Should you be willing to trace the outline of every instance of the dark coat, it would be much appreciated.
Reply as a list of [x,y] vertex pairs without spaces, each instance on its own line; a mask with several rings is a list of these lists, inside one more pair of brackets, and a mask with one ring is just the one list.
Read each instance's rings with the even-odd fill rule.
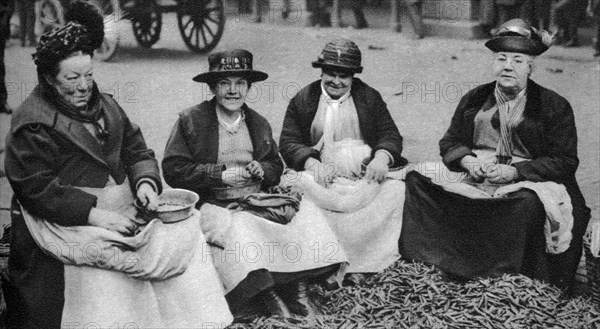
[[12,236],[9,263],[9,273],[14,285],[8,309],[24,311],[25,326],[60,327],[64,298],[64,268],[61,262],[47,255],[36,245],[21,215],[17,200],[31,213],[63,226],[87,225],[90,209],[96,205],[96,197],[74,187],[104,187],[109,180],[109,175],[120,185],[128,176],[132,187],[142,178],[152,179],[160,190],[161,182],[157,161],[152,150],[148,149],[139,128],[131,122],[117,103],[109,95],[99,94],[99,100],[104,112],[105,127],[110,135],[104,146],[79,122],[64,115],[42,96],[39,85],[14,113],[6,145],[6,173],[14,193],[12,208]]
[[[532,160],[512,164],[518,171],[518,179],[536,182],[551,181],[565,185],[573,206],[574,223],[572,244],[565,256],[573,252],[571,261],[576,266],[579,261],[578,255],[581,251],[581,238],[585,232],[590,215],[590,210],[586,204],[575,177],[579,162],[577,150],[577,135],[573,111],[568,101],[560,95],[529,80],[527,87],[527,100],[522,121],[516,128],[516,132],[525,147],[531,154]],[[455,171],[462,171],[459,160],[466,155],[474,155],[471,151],[474,147],[473,140],[475,115],[481,110],[485,111],[491,109],[495,104],[494,90],[495,81],[478,87],[466,94],[460,101],[454,114],[449,128],[439,143],[442,158],[446,166]],[[492,127],[499,127],[499,117],[497,112],[492,119]]]
[[[312,148],[313,144],[311,140],[310,129],[318,108],[320,97],[322,92],[320,79],[301,89],[292,99],[289,104],[285,116],[280,141],[280,147],[283,158],[287,165],[296,170],[304,170],[305,161],[310,157],[320,160],[320,152]],[[379,92],[358,79],[354,77],[350,91],[357,110],[360,128],[366,143],[372,148],[372,157],[377,150],[382,149],[388,151],[394,157],[394,167],[404,166],[408,161],[401,156],[402,148],[402,138]]]
[[[221,178],[224,167],[217,164],[219,142],[218,137],[218,129],[219,125],[216,110],[216,99],[214,98],[181,112],[167,143],[162,165],[165,180],[171,187],[189,189],[199,194],[201,202],[212,199],[210,188],[224,185]],[[278,152],[278,147],[272,136],[272,130],[267,120],[255,111],[251,109],[244,104],[242,108],[253,146],[253,159],[259,162],[264,172],[263,188],[278,184],[283,170],[283,165]]]

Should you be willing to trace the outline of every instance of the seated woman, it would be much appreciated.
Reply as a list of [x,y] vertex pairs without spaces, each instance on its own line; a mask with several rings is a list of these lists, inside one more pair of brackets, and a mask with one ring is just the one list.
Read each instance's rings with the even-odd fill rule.
[[[298,179],[290,178],[286,183],[302,187],[304,194],[303,205],[312,201],[319,205],[327,221],[340,240],[341,246],[350,258],[348,283],[361,283],[366,275],[360,273],[375,273],[386,268],[399,258],[397,240],[400,236],[402,209],[404,197],[404,184],[399,181],[385,181],[390,167],[402,167],[408,162],[402,156],[402,138],[379,92],[354,76],[362,71],[360,50],[354,42],[344,39],[337,39],[326,44],[313,67],[321,69],[321,79],[303,88],[290,100],[284,120],[280,141],[282,155],[288,166],[301,173]],[[307,174],[313,175],[314,180],[300,178]],[[331,180],[336,177],[342,178],[332,185]],[[362,177],[364,172],[364,179],[359,181],[354,178]],[[330,187],[325,189],[316,183]]]
[[306,294],[307,280],[330,274],[338,270],[345,257],[342,252],[332,255],[319,254],[320,249],[337,246],[337,241],[327,225],[305,212],[298,212],[285,226],[245,211],[233,211],[223,207],[229,202],[219,197],[218,189],[225,186],[238,187],[260,182],[263,189],[278,185],[283,169],[276,143],[273,139],[271,128],[267,120],[245,104],[246,97],[253,82],[265,80],[268,74],[252,69],[252,54],[246,50],[236,49],[211,54],[208,59],[209,71],[195,76],[194,81],[207,83],[215,97],[181,112],[168,140],[162,165],[166,182],[173,187],[189,189],[198,193],[201,198],[202,229],[209,243],[213,245],[210,250],[226,291],[226,298],[234,315],[241,317],[248,314],[249,306],[257,304],[268,314],[289,317],[291,313],[302,315],[314,315],[316,311]]
[[[158,207],[158,195],[162,188],[158,165],[152,150],[147,147],[139,127],[131,122],[124,111],[113,98],[100,92],[93,78],[92,56],[103,40],[103,18],[94,7],[86,2],[73,1],[67,25],[42,36],[33,58],[37,67],[38,85],[15,112],[6,145],[6,173],[14,193],[11,207],[12,229],[9,263],[10,284],[4,287],[8,306],[8,323],[11,328],[58,328],[71,325],[78,326],[93,323],[101,328],[130,322],[142,327],[190,327],[203,323],[230,323],[231,319],[216,272],[211,263],[190,262],[179,276],[169,275],[174,279],[160,281],[160,274],[151,281],[135,279],[118,270],[152,261],[158,262],[156,253],[145,254],[148,259],[120,258],[133,255],[139,246],[151,247],[156,241],[141,242],[132,234],[140,228],[142,236],[149,237],[142,223],[136,220],[132,212],[119,211],[124,208],[133,209],[134,194],[149,211]],[[184,306],[160,308],[174,300],[187,300]],[[190,259],[192,254],[179,253],[177,257]],[[198,238],[190,251],[203,245]],[[82,263],[89,266],[65,265]],[[149,223],[155,228],[161,224]]]
[[[407,191],[402,235],[400,243],[402,256],[430,263],[449,273],[462,277],[490,276],[508,272],[519,273],[550,282],[566,290],[571,287],[581,254],[583,235],[591,215],[574,176],[579,162],[577,154],[577,138],[573,110],[566,99],[530,80],[534,58],[548,49],[552,39],[545,31],[537,31],[518,18],[503,24],[486,46],[494,52],[492,66],[495,81],[475,88],[461,99],[447,131],[439,143],[444,164],[452,171],[468,173],[466,183],[486,191],[487,197],[466,197],[469,186],[457,183],[450,193],[447,184],[438,185],[417,173],[409,173],[406,178]],[[448,173],[438,172],[438,178],[450,177]]]

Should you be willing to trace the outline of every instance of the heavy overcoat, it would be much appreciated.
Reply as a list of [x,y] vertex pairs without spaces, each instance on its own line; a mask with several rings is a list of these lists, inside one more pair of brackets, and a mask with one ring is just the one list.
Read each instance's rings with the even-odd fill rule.
[[111,177],[119,185],[128,177],[133,191],[140,179],[151,179],[161,190],[161,181],[157,162],[153,151],[147,147],[139,127],[131,123],[124,111],[111,96],[104,94],[97,95],[104,114],[105,128],[109,134],[104,145],[90,133],[82,123],[63,114],[46,97],[38,85],[14,113],[6,145],[6,173],[14,193],[11,212],[12,222],[12,236],[9,263],[9,273],[12,283],[7,301],[9,305],[9,322],[16,326],[48,328],[60,328],[64,297],[64,264],[45,253],[34,241],[21,215],[19,203],[34,215],[64,226],[86,225],[91,208],[95,206],[98,198],[75,187],[104,187]]
[[[304,170],[304,164],[309,157],[320,159],[320,152],[313,148],[314,144],[311,140],[311,126],[317,111],[322,92],[320,79],[301,89],[291,100],[286,111],[279,143],[284,160],[288,166],[296,170]],[[376,151],[381,149],[389,152],[394,159],[394,167],[404,166],[408,161],[401,156],[402,148],[402,137],[383,100],[380,93],[357,78],[353,78],[350,92],[358,115],[360,130],[367,144],[372,148],[372,157]]]

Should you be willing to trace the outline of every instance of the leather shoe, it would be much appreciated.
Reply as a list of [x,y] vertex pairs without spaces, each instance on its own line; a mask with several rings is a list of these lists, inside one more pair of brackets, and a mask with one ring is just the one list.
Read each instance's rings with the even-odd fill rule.
[[316,315],[322,315],[320,308],[313,302],[309,296],[308,291],[308,284],[304,281],[298,281],[300,282],[293,283],[287,286],[286,293],[283,295],[285,299],[290,311],[295,314],[306,317],[313,317]]
[[259,295],[261,301],[264,306],[267,313],[272,316],[278,316],[284,318],[290,318],[292,314],[282,299],[276,292],[274,289],[270,288]]

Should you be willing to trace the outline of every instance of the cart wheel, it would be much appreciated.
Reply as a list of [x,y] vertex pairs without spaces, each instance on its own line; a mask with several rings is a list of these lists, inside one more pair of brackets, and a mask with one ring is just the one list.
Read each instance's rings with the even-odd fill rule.
[[155,0],[139,0],[133,2],[135,3],[129,14],[132,24],[134,35],[137,41],[141,46],[149,48],[159,40],[162,26],[162,17],[160,9]]
[[41,34],[44,34],[54,29],[65,25],[63,8],[60,0],[43,0],[39,3],[38,16],[38,20],[39,26],[41,30]]
[[217,44],[222,36],[225,25],[225,21],[224,8],[222,0],[181,0],[177,8],[178,25],[181,35],[185,43],[190,50],[200,53],[206,53],[213,49]]
[[119,26],[118,24],[122,14],[120,8],[119,0],[88,0],[97,7],[104,18],[104,31],[105,33],[104,40],[100,48],[95,51],[94,55],[96,59],[103,61],[109,61],[113,56],[118,48],[119,40]]

